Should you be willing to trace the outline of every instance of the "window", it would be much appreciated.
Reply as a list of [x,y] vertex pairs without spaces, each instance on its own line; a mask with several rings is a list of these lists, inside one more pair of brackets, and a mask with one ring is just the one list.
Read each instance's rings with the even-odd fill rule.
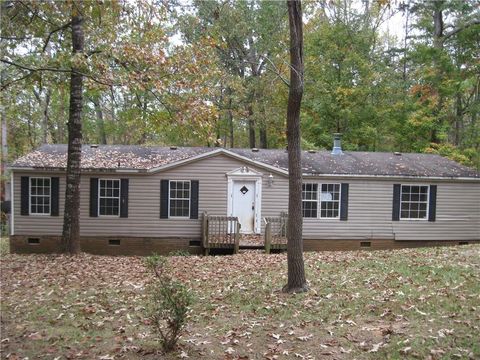
[[[328,184],[304,183],[302,186],[302,202],[303,218],[339,218],[340,210],[340,194],[341,190],[340,184]],[[320,202],[320,216],[318,216],[318,205]],[[319,195],[319,185],[321,190]]]
[[30,177],[30,214],[45,215],[50,215],[51,206],[51,179],[44,177]]
[[169,181],[169,217],[180,217],[185,218],[190,216],[190,196],[191,186],[190,181]]
[[120,179],[99,179],[99,215],[114,216],[119,216],[120,192]]
[[428,208],[428,204],[429,186],[407,185],[401,185],[400,218],[403,219],[427,219]]
[[302,186],[302,202],[303,218],[317,218],[318,200],[318,184],[314,183],[303,183]]
[[339,218],[340,196],[340,184],[321,184],[320,205],[320,218]]

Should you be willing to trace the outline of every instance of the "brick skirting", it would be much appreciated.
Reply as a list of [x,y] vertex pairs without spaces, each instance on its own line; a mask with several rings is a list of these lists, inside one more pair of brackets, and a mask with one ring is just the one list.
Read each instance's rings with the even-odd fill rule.
[[[133,255],[146,256],[154,253],[166,255],[174,251],[187,251],[193,254],[202,254],[200,239],[174,238],[116,237],[112,237],[81,237],[81,248],[84,252],[103,255]],[[480,243],[480,240],[458,241],[418,241],[412,240],[406,241],[374,239],[370,240],[320,240],[304,239],[304,251],[339,251],[364,249],[365,250],[378,250],[408,248],[417,247],[448,246],[466,244]],[[12,253],[59,253],[61,236],[12,235],[10,239],[10,248]]]
[[[181,250],[189,252],[193,254],[201,254],[200,239],[170,238],[153,238],[112,236],[110,237],[81,237],[81,250],[88,253],[104,255],[135,255],[146,256],[154,254],[159,254],[166,255],[172,252]],[[10,237],[10,249],[12,253],[58,253],[60,248],[61,240],[61,236],[42,236],[14,235]]]

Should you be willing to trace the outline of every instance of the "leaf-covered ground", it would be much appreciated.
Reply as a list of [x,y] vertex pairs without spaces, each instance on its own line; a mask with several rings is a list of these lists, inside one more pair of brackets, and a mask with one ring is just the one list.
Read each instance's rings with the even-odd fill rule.
[[[185,282],[195,293],[195,303],[190,312],[187,330],[180,342],[180,350],[164,358],[220,359],[331,359],[404,358],[459,359],[480,358],[480,245],[458,247],[366,252],[329,252],[304,254],[311,292],[290,296],[278,291],[286,281],[286,256],[251,252],[234,256],[186,257],[169,257],[174,276]],[[6,255],[1,258],[1,357],[12,359],[108,359],[163,358],[159,352],[155,336],[144,313],[145,287],[152,278],[144,266],[144,259],[136,257],[114,257],[83,255],[73,258],[55,255]]]

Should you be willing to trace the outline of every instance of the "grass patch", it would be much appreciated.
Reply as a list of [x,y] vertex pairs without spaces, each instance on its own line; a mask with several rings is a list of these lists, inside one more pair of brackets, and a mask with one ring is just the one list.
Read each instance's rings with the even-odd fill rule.
[[[189,312],[186,333],[180,340],[180,349],[166,359],[187,356],[198,359],[251,358],[331,358],[340,359],[363,358],[480,358],[480,245],[457,247],[366,252],[305,253],[306,272],[311,291],[303,294],[285,295],[280,290],[286,281],[286,254],[270,255],[248,253],[231,256],[201,257],[168,257],[173,276],[193,291],[196,300]],[[145,287],[152,280],[141,258],[82,255],[74,258],[52,255],[5,255],[1,259],[2,321],[2,359],[10,353],[21,358],[49,357],[53,354],[81,358],[158,358],[157,340],[152,332],[145,313]]]

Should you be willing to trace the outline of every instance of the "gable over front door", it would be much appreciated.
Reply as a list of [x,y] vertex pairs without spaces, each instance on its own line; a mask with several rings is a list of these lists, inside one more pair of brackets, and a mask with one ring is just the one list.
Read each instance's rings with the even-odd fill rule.
[[227,172],[228,186],[228,216],[233,216],[237,217],[241,225],[240,232],[246,234],[261,233],[261,202],[262,180],[262,174],[245,166],[244,166],[228,173]]

